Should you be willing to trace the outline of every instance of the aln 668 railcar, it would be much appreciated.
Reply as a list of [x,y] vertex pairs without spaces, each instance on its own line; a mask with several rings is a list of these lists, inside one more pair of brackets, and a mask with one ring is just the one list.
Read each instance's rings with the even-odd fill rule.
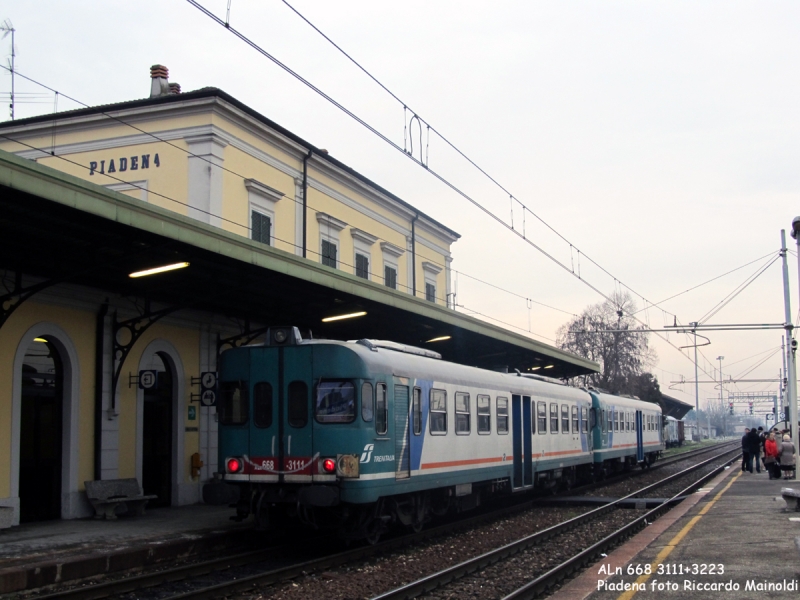
[[663,448],[661,412],[657,405],[535,379],[444,362],[435,352],[388,342],[360,341],[303,340],[295,327],[270,328],[265,345],[229,349],[220,358],[219,449],[224,481],[240,486],[239,517],[254,514],[260,525],[283,524],[291,517],[311,526],[336,526],[345,538],[376,540],[389,524],[398,522],[417,530],[434,514],[476,507],[487,495],[554,487],[655,460]]

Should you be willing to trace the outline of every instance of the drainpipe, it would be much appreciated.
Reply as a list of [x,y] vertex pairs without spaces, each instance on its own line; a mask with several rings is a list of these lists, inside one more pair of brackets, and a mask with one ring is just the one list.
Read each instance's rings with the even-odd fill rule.
[[95,355],[95,387],[94,410],[94,480],[101,480],[102,425],[102,413],[104,372],[105,328],[105,320],[109,306],[106,301],[100,308],[97,314],[96,326]]
[[307,172],[308,160],[312,155],[312,150],[308,150],[308,152],[303,159],[303,189],[302,212],[302,254],[303,258],[307,258],[307,191],[308,187]]
[[416,244],[415,239],[415,223],[419,217],[419,213],[415,213],[415,215],[411,222],[412,252],[412,295],[416,298],[416,255],[415,248]]

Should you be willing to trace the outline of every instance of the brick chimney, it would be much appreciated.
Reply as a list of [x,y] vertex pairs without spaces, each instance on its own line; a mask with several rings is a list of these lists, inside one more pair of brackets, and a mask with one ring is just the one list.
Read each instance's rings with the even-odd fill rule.
[[181,87],[179,83],[170,83],[168,84],[169,88],[169,93],[172,94],[180,94],[181,92]]
[[167,95],[171,93],[168,81],[168,70],[165,66],[156,64],[150,67],[151,85],[150,98]]

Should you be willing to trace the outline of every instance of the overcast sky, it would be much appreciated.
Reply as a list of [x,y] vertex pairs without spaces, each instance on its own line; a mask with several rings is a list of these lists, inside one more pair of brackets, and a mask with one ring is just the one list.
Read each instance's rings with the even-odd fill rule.
[[[165,64],[184,91],[216,85],[462,234],[453,248],[459,310],[484,314],[551,344],[568,316],[604,299],[586,283],[609,295],[623,285],[634,289],[639,307],[658,302],[748,263],[754,264],[638,314],[651,328],[700,320],[780,249],[780,234],[800,212],[800,4],[793,2],[416,2],[290,0],[295,8],[343,48],[411,108],[571,244],[572,248],[527,213],[524,235],[568,268],[559,266],[183,0],[96,1],[31,0],[5,4],[0,14],[15,26],[18,71],[91,106],[148,96],[150,64]],[[404,146],[404,109],[279,0],[232,0],[230,24],[398,144]],[[782,331],[714,332],[701,357],[701,380],[717,376],[720,355],[725,377],[778,378]],[[780,323],[784,322],[781,264],[777,261],[708,323]],[[502,191],[432,135],[428,148],[429,166],[510,225],[511,201]],[[694,378],[694,365],[674,347],[692,343],[674,332],[666,341],[651,337],[660,358],[654,370],[665,392],[694,404],[694,385],[670,386],[671,381]],[[17,104],[17,118],[53,111],[53,95],[34,85],[17,79],[18,99],[45,102]],[[739,383],[725,388],[735,391],[776,391],[777,383]],[[793,320],[798,314],[797,260],[790,258]],[[229,0],[202,0],[203,5],[224,19]],[[720,391],[711,383],[700,386],[701,406]],[[522,212],[516,203],[513,226],[522,230]],[[0,92],[10,92],[10,75],[2,73]],[[0,43],[2,56],[10,55],[10,37]],[[474,281],[473,277],[512,292],[515,296]],[[60,97],[58,110],[78,107]],[[587,256],[613,276],[591,266]]]

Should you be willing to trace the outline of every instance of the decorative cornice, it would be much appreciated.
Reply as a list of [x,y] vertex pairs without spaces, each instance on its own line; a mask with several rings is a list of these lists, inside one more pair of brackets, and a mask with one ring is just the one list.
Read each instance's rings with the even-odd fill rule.
[[380,246],[381,246],[382,251],[388,254],[393,256],[398,257],[405,253],[405,250],[395,245],[388,242],[381,242]]
[[262,198],[271,202],[277,202],[284,197],[284,193],[260,182],[254,179],[245,179],[244,184],[248,192],[254,193]]
[[324,225],[333,229],[337,231],[342,231],[348,224],[325,213],[317,213],[316,218],[320,225]]
[[375,244],[375,243],[379,238],[359,229],[351,228],[350,234],[353,238],[371,246]]
[[421,263],[423,270],[433,275],[437,275],[442,272],[443,268],[441,266],[425,261]]

